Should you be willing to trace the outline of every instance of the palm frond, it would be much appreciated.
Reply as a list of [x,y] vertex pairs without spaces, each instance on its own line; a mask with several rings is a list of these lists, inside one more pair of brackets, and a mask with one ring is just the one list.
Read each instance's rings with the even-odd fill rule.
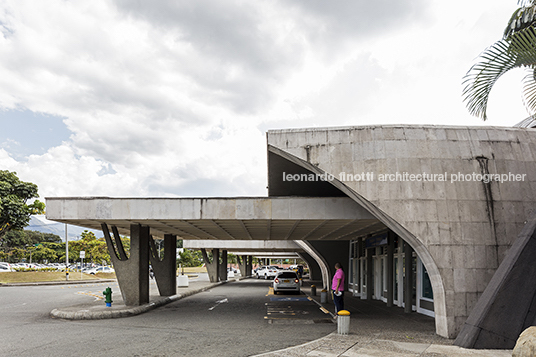
[[486,111],[490,92],[497,80],[505,73],[515,67],[516,61],[516,57],[509,50],[509,45],[506,41],[502,40],[497,42],[483,52],[479,57],[483,60],[474,64],[469,70],[464,78],[463,83],[464,87],[462,95],[463,99],[466,103],[468,110],[471,114],[486,120],[487,118]]
[[523,88],[523,101],[529,112],[533,115],[536,113],[536,73],[535,69],[530,69],[526,76],[524,77],[523,82],[524,83]]
[[[464,78],[463,83],[464,87],[462,96],[470,113],[485,120],[487,119],[486,111],[490,92],[497,80],[505,73],[514,68],[523,67],[534,68],[536,63],[536,34],[533,28],[529,27],[517,32],[512,33],[507,40],[501,40],[497,42],[484,51],[480,56],[481,60],[472,66]],[[533,108],[534,104],[532,100],[527,100],[524,102],[533,104],[527,106],[530,112],[534,112]],[[523,93],[531,93],[532,86],[529,84],[529,90]]]

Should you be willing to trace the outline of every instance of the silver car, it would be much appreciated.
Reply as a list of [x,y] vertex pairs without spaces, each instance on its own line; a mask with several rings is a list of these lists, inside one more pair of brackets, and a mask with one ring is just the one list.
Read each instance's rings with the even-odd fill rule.
[[299,293],[300,291],[300,281],[296,272],[290,271],[284,271],[277,274],[273,281],[273,285],[274,295],[281,291],[289,291]]

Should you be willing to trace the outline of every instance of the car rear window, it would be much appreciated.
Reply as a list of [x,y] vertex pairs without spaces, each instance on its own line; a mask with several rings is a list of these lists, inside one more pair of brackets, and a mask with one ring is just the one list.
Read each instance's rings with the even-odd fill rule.
[[296,273],[292,272],[283,272],[278,275],[279,278],[297,278],[297,277]]

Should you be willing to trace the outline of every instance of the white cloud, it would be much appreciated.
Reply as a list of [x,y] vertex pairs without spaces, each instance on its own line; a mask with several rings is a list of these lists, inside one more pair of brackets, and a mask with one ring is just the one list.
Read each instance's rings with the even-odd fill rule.
[[[373,124],[377,123],[486,124],[468,115],[461,100],[461,79],[476,56],[501,36],[503,26],[516,6],[498,0],[452,1],[304,1],[277,0],[266,2],[208,0],[191,2],[98,0],[87,2],[6,0],[0,6],[0,109],[22,109],[63,118],[72,135],[61,144],[46,149],[46,153],[21,159],[10,152],[9,140],[0,145],[0,168],[17,171],[21,179],[37,183],[42,196],[108,195],[113,196],[199,196],[262,195],[266,193],[266,155],[264,130],[271,128]],[[521,84],[511,75],[500,82],[491,97],[489,125],[512,125],[527,116],[519,101]]]

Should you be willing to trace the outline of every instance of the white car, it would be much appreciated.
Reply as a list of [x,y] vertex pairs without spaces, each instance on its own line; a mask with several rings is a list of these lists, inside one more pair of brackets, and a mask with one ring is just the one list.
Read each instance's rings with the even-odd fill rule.
[[258,279],[262,277],[266,280],[270,278],[275,278],[276,275],[280,272],[279,267],[275,266],[263,266],[256,272],[257,276],[257,280]]
[[8,263],[6,263],[0,262],[0,272],[11,272],[13,271],[10,264]]
[[83,273],[95,275],[97,273],[114,273],[115,271],[113,268],[109,267],[105,266],[107,267],[98,267],[89,269],[86,271]]
[[278,273],[274,280],[273,285],[274,295],[281,291],[289,291],[299,293],[300,291],[300,281],[296,272],[290,271],[285,271]]

